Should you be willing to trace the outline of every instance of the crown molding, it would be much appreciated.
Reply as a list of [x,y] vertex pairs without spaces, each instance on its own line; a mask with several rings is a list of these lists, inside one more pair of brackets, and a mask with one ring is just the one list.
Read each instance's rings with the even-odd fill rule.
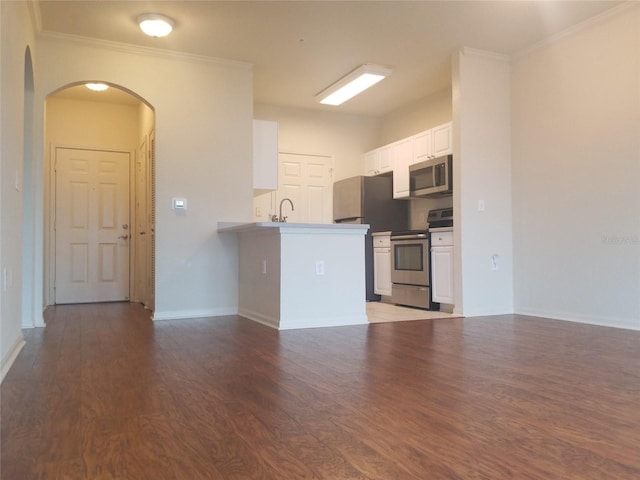
[[512,58],[515,62],[541,49],[557,43],[562,40],[594,26],[598,25],[624,12],[640,6],[640,2],[634,0],[630,0],[623,3],[601,13],[585,20],[562,31],[513,54]]
[[506,63],[510,63],[511,57],[508,55],[502,54],[486,50],[472,48],[470,47],[464,47],[460,50],[462,54],[467,55],[481,57],[492,60]]
[[146,47],[124,43],[69,34],[46,31],[40,31],[39,36],[43,39],[49,39],[63,41],[91,47],[132,54],[142,55],[160,58],[185,61],[187,62],[205,64],[214,64],[237,68],[244,70],[253,70],[253,64],[246,62],[231,60],[220,58],[161,49],[150,47]]

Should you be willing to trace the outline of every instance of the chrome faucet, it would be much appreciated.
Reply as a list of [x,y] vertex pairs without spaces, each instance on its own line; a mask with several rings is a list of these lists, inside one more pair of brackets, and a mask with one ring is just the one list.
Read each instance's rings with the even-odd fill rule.
[[282,223],[286,223],[287,216],[283,216],[282,212],[283,202],[288,201],[291,206],[291,210],[294,211],[294,206],[292,200],[288,198],[283,198],[280,203],[279,208],[279,216],[278,218],[274,220]]

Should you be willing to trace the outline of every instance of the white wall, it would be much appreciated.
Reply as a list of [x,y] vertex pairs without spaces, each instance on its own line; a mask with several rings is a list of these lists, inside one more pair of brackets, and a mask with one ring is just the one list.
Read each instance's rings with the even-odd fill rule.
[[[77,42],[55,37],[43,37],[39,44],[38,65],[44,75],[37,90],[36,105],[42,105],[46,95],[68,84],[89,79],[100,80],[127,88],[146,100],[154,107],[156,116],[156,200],[157,214],[156,237],[156,307],[154,318],[174,318],[233,313],[237,310],[237,249],[234,243],[216,234],[216,222],[226,220],[251,221],[252,205],[252,167],[251,154],[252,132],[252,75],[248,66],[239,63],[210,61],[193,57],[168,57],[154,50],[103,47],[99,42]],[[171,208],[171,197],[187,197],[189,209],[184,216],[176,215]]]
[[46,102],[45,149],[45,157],[49,157],[50,152],[48,146],[76,146],[86,148],[109,148],[127,151],[134,151],[139,140],[138,133],[140,121],[139,116],[139,107],[135,105],[113,104],[101,102],[82,101],[56,97],[50,97]]
[[[0,151],[1,159],[0,174],[1,190],[0,205],[2,224],[0,232],[0,322],[0,357],[1,377],[3,378],[24,342],[21,329],[22,291],[22,262],[23,244],[22,233],[23,203],[22,180],[24,172],[24,95],[25,51],[28,46],[35,57],[34,34],[26,2],[0,2],[0,28],[1,94]],[[7,287],[2,286],[5,270],[7,274]]]
[[138,115],[139,121],[138,142],[137,146],[139,146],[142,141],[150,132],[154,130],[155,126],[154,113],[152,109],[144,103],[140,102],[138,106]]
[[[468,316],[508,313],[513,313],[512,221],[511,172],[510,65],[505,58],[489,53],[465,49],[453,56],[453,116],[454,156],[457,166],[454,170],[454,209],[455,221],[454,256],[456,276],[456,312]],[[492,255],[498,255],[499,271],[491,270]],[[485,211],[478,210],[478,201],[484,201]]]
[[320,112],[301,109],[260,104],[255,104],[254,109],[254,118],[262,120],[269,120],[279,122],[279,151],[287,153],[298,153],[332,157],[334,168],[334,181],[362,174],[363,162],[362,157],[363,153],[376,147],[379,136],[380,119],[372,117],[326,112]]
[[388,114],[381,119],[380,136],[376,147],[382,146],[413,135],[423,131],[448,122],[452,120],[452,102],[451,89],[447,88],[426,97],[414,103],[407,105]]
[[513,67],[513,144],[515,306],[517,312],[557,318],[640,329],[640,7],[631,8],[533,51],[517,60]]

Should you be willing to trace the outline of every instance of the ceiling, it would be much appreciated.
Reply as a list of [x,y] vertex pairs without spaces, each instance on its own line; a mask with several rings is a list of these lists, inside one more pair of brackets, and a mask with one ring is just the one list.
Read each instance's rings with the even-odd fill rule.
[[[125,1],[47,1],[38,1],[42,32],[69,34],[135,45],[245,62],[254,64],[254,102],[362,115],[380,116],[448,87],[451,81],[450,60],[452,53],[463,46],[512,55],[622,2],[610,1],[240,1],[151,1],[147,0]],[[374,63],[391,67],[394,71],[387,79],[339,107],[324,106],[315,102],[313,96],[363,63]],[[163,39],[147,37],[140,31],[134,19],[139,15],[149,12],[166,14],[176,20],[176,27],[171,35]]]

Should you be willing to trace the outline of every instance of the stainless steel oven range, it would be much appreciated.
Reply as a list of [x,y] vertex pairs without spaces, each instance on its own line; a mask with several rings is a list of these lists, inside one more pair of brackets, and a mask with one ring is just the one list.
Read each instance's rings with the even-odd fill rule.
[[391,262],[392,302],[396,304],[417,307],[427,309],[431,308],[429,256],[429,235],[427,230],[415,231],[391,232]]

